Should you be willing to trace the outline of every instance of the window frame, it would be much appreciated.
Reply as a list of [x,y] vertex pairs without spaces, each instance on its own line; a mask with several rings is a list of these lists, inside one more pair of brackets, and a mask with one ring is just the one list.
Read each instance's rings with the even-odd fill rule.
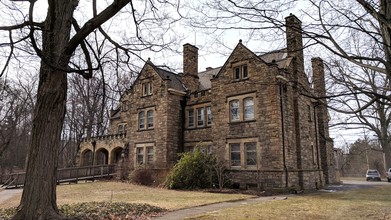
[[212,117],[211,106],[207,106],[206,109],[206,124],[207,126],[211,126],[212,124]]
[[[248,122],[255,121],[256,119],[257,104],[256,93],[254,92],[252,93],[248,93],[246,94],[229,97],[227,97],[227,109],[228,113],[229,123],[233,123]],[[246,111],[246,100],[251,100],[252,98],[252,108],[251,106],[252,112],[252,117],[248,117],[245,115]],[[234,117],[233,112],[234,107],[233,109],[232,103],[235,103],[233,102],[238,102],[237,106],[237,114],[239,115]]]
[[142,83],[142,97],[151,96],[153,93],[153,86],[152,81],[150,81]]
[[211,127],[213,118],[212,113],[211,103],[209,101],[208,103],[191,106],[186,107],[186,128],[189,129],[202,128]]
[[139,111],[138,116],[138,123],[139,121],[138,125],[140,126],[138,126],[139,130],[144,130],[146,129],[145,122],[145,111]]
[[[151,130],[155,128],[155,124],[156,124],[154,120],[156,118],[155,114],[155,110],[154,107],[147,107],[149,108],[139,109],[138,114],[138,131],[140,131]],[[151,115],[149,115],[149,112],[152,112]],[[141,117],[142,116],[144,117]]]
[[135,158],[134,162],[135,166],[141,166],[145,165],[146,166],[150,166],[154,164],[155,158],[155,143],[142,143],[140,144],[136,144],[135,147]]
[[204,127],[205,125],[205,108],[203,107],[199,107],[201,108],[196,108],[197,116],[197,127]]
[[[147,114],[147,126],[145,126],[149,129],[154,128],[154,111],[151,109],[150,109],[145,112],[147,112],[146,116]],[[151,117],[150,115],[151,112]]]
[[[126,133],[127,125],[126,123],[119,123],[117,129],[117,134],[125,134]],[[122,130],[121,128],[122,126]]]
[[[255,116],[254,107],[254,98],[252,97],[247,97],[243,99],[243,120],[245,121],[254,120]],[[250,106],[252,110],[252,117],[247,117],[246,115],[246,111],[248,106],[246,106],[246,101],[247,101],[250,100],[252,101],[252,105]]]
[[248,64],[242,64],[241,65],[237,65],[233,67],[233,80],[236,81],[244,80],[249,78]]
[[[229,146],[229,161],[230,167],[241,167],[242,162],[241,149],[241,144],[239,143],[230,143]],[[239,160],[235,160],[231,159],[233,158],[233,152],[234,154],[239,156]],[[231,149],[235,146],[236,147],[238,147],[238,149],[234,151]],[[235,162],[235,165],[233,165],[233,161],[238,161],[238,165],[237,166]]]
[[[258,169],[260,165],[260,160],[261,158],[259,154],[260,150],[258,139],[254,137],[254,138],[232,139],[227,140],[226,146],[227,146],[226,158],[228,162],[228,167],[235,170],[240,169],[247,169],[251,170]],[[237,158],[237,156],[238,151],[240,153],[240,161],[238,166],[238,163],[233,163],[233,157],[232,153],[235,153]],[[255,155],[254,163],[249,163],[248,159],[250,154]],[[239,151],[235,150],[237,151],[232,151],[232,146],[234,145],[239,146]],[[255,149],[248,150],[249,145],[255,147]]]
[[[234,99],[230,101],[229,100],[229,105],[230,121],[232,122],[236,122],[241,121],[240,106],[240,100],[238,99]],[[233,109],[237,109],[236,110],[236,114],[235,112],[236,115],[234,119],[233,115]],[[236,105],[235,108],[233,108],[233,103],[237,103],[237,107]]]

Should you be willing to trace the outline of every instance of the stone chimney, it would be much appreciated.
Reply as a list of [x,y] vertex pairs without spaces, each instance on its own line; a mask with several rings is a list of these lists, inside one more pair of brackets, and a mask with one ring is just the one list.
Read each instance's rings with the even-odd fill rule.
[[198,90],[199,86],[198,67],[198,48],[192,45],[187,43],[188,44],[183,45],[183,74],[184,74],[183,78],[183,82],[186,87],[191,91],[193,92]]
[[302,27],[301,22],[295,15],[291,14],[289,16],[285,18],[286,24],[286,30],[287,48],[288,56],[295,57],[298,65],[296,70],[304,72],[304,57],[303,52],[302,31]]
[[316,57],[311,59],[313,75],[313,88],[318,99],[318,103],[319,103],[316,107],[317,121],[317,125],[319,133],[319,144],[321,161],[321,165],[325,179],[325,184],[332,184],[335,180],[335,172],[332,166],[334,158],[333,153],[333,146],[332,139],[330,139],[329,134],[328,115],[326,95],[326,89],[324,68],[324,64],[321,58]]
[[[326,95],[325,81],[324,66],[323,61],[322,59],[318,57],[311,58],[313,77],[313,84],[314,90],[317,96],[320,97],[325,97]],[[320,99],[323,100],[325,99]]]

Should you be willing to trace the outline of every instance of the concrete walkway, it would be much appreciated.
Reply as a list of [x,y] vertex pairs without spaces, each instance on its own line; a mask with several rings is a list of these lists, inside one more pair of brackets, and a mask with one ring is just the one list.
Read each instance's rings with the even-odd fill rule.
[[277,200],[283,200],[287,199],[287,196],[271,196],[267,197],[260,197],[242,200],[236,200],[236,201],[216,203],[214,204],[195,207],[169,212],[163,216],[154,218],[152,219],[157,220],[181,220],[186,218],[187,217],[191,217],[202,214],[210,212],[228,208],[235,207],[243,205],[253,204],[263,202]]
[[23,189],[6,189],[8,190],[4,190],[0,191],[0,204],[3,204],[4,203],[9,199],[17,195],[22,193]]

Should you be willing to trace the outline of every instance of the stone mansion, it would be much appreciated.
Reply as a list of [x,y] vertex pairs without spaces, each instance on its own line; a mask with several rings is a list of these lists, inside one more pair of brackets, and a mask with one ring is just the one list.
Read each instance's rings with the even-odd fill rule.
[[329,137],[328,118],[323,62],[321,58],[312,58],[312,82],[309,82],[307,75],[304,71],[304,63],[301,22],[297,17],[291,15],[286,18],[286,48],[260,55],[253,52],[240,41],[222,66],[215,68],[208,68],[204,71],[198,72],[198,48],[190,44],[183,45],[183,74],[176,74],[155,65],[148,59],[131,88],[121,97],[121,107],[112,111],[110,122],[109,135],[83,140],[80,147],[79,165],[100,164],[127,161],[125,169],[131,170],[138,166],[143,166],[156,170],[167,171],[177,162],[179,153],[191,150],[201,142],[207,152],[215,155],[224,162],[231,181],[241,187],[258,186],[262,188],[282,188],[315,189],[336,181],[336,174],[334,165],[333,142]]

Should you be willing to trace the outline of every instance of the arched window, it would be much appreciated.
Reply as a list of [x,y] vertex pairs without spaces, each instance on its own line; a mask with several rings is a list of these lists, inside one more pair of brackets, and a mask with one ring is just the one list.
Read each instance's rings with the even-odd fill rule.
[[150,110],[148,111],[147,112],[148,128],[153,128],[154,126],[154,115],[153,110]]
[[239,104],[239,100],[235,100],[237,99],[230,101],[230,117],[231,121],[239,121],[240,119],[240,113]]
[[145,115],[144,111],[140,111],[142,112],[139,112],[139,129],[145,129]]
[[243,103],[244,107],[244,120],[253,120],[254,118],[254,105],[253,98],[251,97],[247,98],[245,98]]

